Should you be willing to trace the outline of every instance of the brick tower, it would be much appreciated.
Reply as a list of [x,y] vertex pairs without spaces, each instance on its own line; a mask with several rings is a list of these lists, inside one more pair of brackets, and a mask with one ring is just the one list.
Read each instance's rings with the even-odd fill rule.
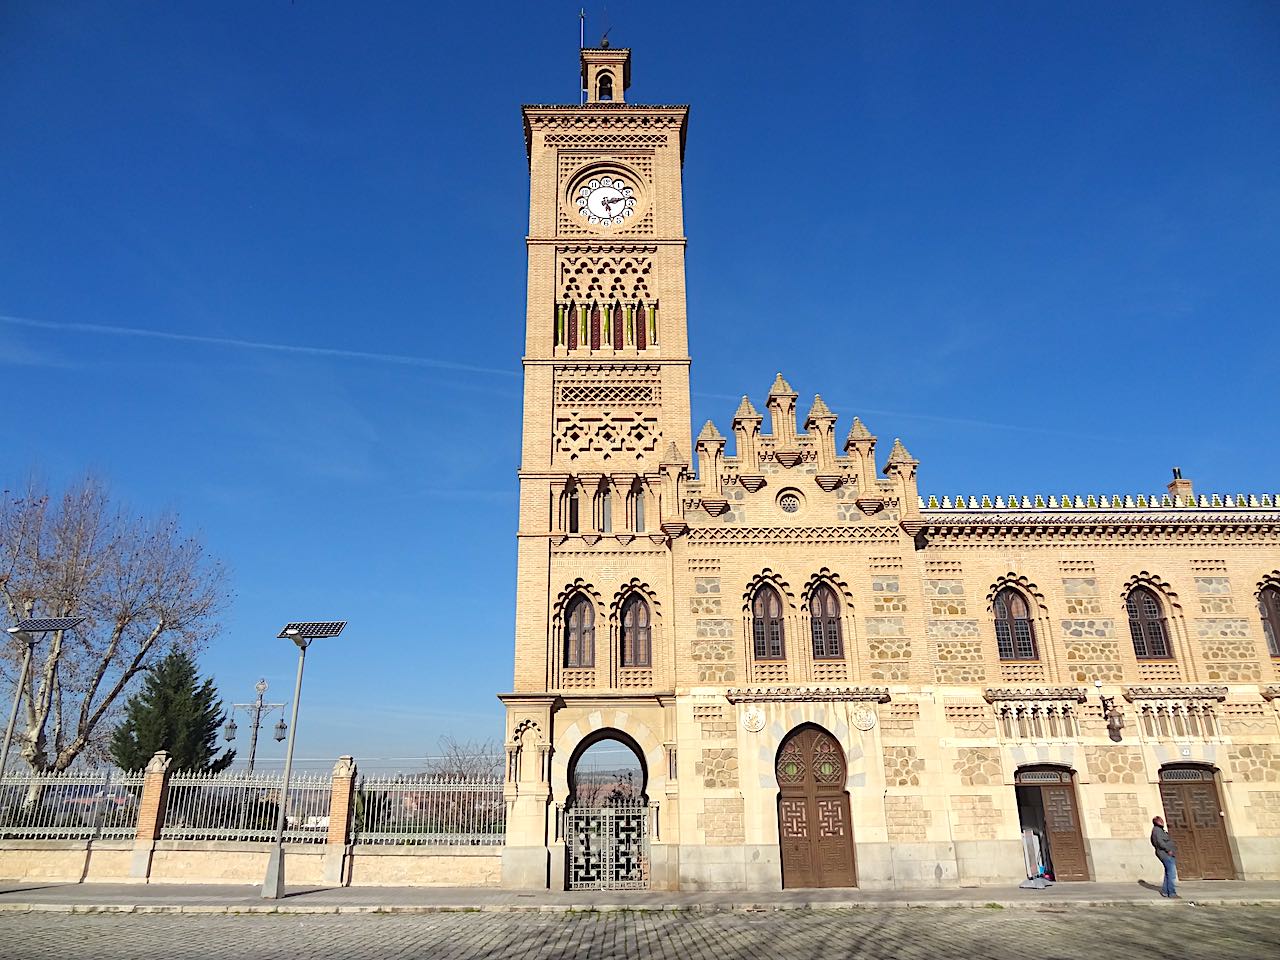
[[[511,886],[545,883],[555,832],[547,817],[548,797],[557,796],[548,754],[565,711],[600,699],[634,700],[634,709],[659,709],[654,691],[673,690],[672,651],[664,647],[656,596],[670,596],[670,552],[664,523],[672,524],[690,443],[689,364],[685,307],[685,254],[681,178],[687,107],[627,104],[631,51],[601,47],[580,51],[584,102],[578,105],[529,105],[522,109],[530,175],[524,410],[521,462],[514,689],[501,698],[508,708],[508,798],[512,805],[504,877]],[[611,614],[633,593],[647,599],[644,648],[625,654],[610,638]]]

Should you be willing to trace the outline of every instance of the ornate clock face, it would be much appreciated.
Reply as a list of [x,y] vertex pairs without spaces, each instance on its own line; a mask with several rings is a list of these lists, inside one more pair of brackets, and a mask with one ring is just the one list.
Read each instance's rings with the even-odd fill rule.
[[608,226],[620,226],[633,216],[636,204],[634,189],[622,178],[605,175],[592,178],[580,186],[577,192],[576,203],[579,217],[591,225]]

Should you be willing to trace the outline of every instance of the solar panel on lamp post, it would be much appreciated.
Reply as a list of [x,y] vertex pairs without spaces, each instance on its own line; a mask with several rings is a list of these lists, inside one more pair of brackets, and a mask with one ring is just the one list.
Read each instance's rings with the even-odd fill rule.
[[30,618],[20,620],[17,625],[7,628],[6,632],[23,642],[26,646],[19,681],[16,687],[14,701],[4,739],[3,748],[0,752],[0,778],[6,772],[8,755],[21,698],[25,690],[30,663],[37,635],[71,629],[80,624],[85,618],[77,617],[45,618]]
[[265,899],[277,899],[285,894],[285,870],[282,844],[286,821],[286,812],[294,745],[297,731],[299,704],[306,650],[312,641],[317,638],[338,636],[345,627],[347,621],[330,621],[326,622],[291,622],[282,629],[278,637],[292,640],[299,649],[299,657],[286,754],[277,818],[276,832],[270,855],[261,895]]

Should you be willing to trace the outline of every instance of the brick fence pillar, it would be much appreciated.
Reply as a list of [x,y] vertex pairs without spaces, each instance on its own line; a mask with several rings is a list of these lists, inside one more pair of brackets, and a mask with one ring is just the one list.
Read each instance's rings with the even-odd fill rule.
[[341,756],[334,767],[329,810],[328,832],[324,868],[324,882],[336,885],[350,884],[350,872],[348,868],[349,847],[357,766],[352,756]]
[[172,759],[166,751],[157,751],[146,766],[140,802],[134,849],[130,866],[130,878],[146,881],[149,876],[153,851],[163,826],[164,809],[169,779],[169,770]]

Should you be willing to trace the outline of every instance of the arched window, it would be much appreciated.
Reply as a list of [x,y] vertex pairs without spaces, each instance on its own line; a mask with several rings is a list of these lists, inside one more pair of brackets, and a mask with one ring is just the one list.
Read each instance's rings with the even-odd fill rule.
[[564,666],[569,667],[592,667],[594,663],[594,611],[592,603],[584,596],[580,595],[571,600],[566,610],[564,641]]
[[1280,657],[1280,589],[1272,585],[1264,586],[1259,595],[1259,609],[1262,617],[1263,627],[1270,655],[1274,657]]
[[599,495],[598,499],[600,512],[599,523],[597,529],[604,533],[612,533],[612,499],[610,490],[606,487]]
[[620,638],[620,658],[622,667],[647,667],[651,665],[651,639],[650,612],[648,604],[644,598],[638,594],[633,593],[625,602],[622,608]]
[[645,493],[643,483],[635,480],[632,491],[633,511],[633,530],[637,533],[642,533],[646,531],[645,518]]
[[580,501],[578,489],[575,484],[569,491],[567,505],[567,528],[569,533],[579,533],[579,519]]
[[815,586],[810,601],[810,619],[813,648],[813,657],[818,658],[837,658],[843,656],[839,605],[835,591],[826,583]]
[[752,602],[753,624],[753,642],[755,659],[784,659],[784,639],[782,617],[782,605],[776,590],[765,584],[757,592]]
[[1137,658],[1142,659],[1156,659],[1169,658],[1171,654],[1169,647],[1165,622],[1161,605],[1154,592],[1144,587],[1134,587],[1127,596],[1126,603],[1132,640]]
[[613,82],[611,74],[607,73],[602,73],[599,78],[598,87],[598,100],[604,102],[612,101],[613,97]]
[[1035,636],[1027,602],[1021,593],[1012,588],[1005,587],[996,594],[993,603],[993,608],[999,656],[1001,660],[1034,660],[1038,658]]

